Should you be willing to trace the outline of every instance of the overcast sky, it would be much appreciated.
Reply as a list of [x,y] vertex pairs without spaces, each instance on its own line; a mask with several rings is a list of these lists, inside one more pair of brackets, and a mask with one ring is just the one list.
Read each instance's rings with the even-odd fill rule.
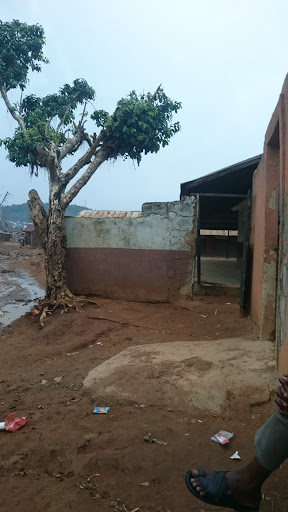
[[[152,155],[144,157],[139,168],[130,161],[103,164],[73,202],[95,209],[139,210],[143,202],[178,200],[181,182],[185,182],[261,153],[266,129],[277,102],[288,67],[287,49],[288,0],[204,0],[200,2],[193,0],[112,0],[106,2],[95,0],[48,0],[10,0],[1,4],[1,21],[16,19],[29,24],[38,23],[44,27],[46,38],[45,54],[51,63],[43,66],[42,74],[31,74],[28,92],[43,95],[55,92],[65,83],[70,83],[76,78],[85,78],[96,91],[96,108],[114,111],[117,100],[134,89],[139,92],[154,91],[161,82],[167,95],[183,103],[183,108],[174,119],[181,122],[182,130],[172,140],[169,146]],[[0,148],[0,203],[6,191],[10,193],[5,205],[26,202],[30,188],[37,189],[43,201],[48,200],[48,187],[44,171],[36,178],[30,179],[28,169],[15,167],[6,158],[5,150]],[[2,103],[0,109],[0,137],[11,135],[15,126]]]

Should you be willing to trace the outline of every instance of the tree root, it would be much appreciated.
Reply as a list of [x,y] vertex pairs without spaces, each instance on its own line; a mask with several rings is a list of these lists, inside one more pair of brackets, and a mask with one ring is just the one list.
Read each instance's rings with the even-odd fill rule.
[[68,289],[64,296],[62,293],[60,297],[53,300],[46,297],[40,300],[37,305],[30,310],[29,314],[35,316],[40,315],[39,320],[41,327],[45,326],[44,320],[46,319],[47,315],[51,315],[57,308],[61,308],[61,314],[65,313],[74,308],[77,312],[81,312],[79,308],[83,307],[85,303],[92,303],[98,306],[100,305],[97,302],[90,299],[85,296],[76,296],[72,294]]

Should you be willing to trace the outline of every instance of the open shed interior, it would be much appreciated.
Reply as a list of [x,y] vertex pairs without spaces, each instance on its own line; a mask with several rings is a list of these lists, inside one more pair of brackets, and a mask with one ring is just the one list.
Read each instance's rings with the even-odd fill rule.
[[242,296],[247,286],[247,277],[249,273],[249,265],[248,248],[250,225],[250,198],[253,180],[253,175],[261,159],[261,154],[254,157],[191,181],[181,184],[181,198],[192,195],[196,195],[198,199],[198,232],[196,252],[197,261],[195,279],[196,286],[194,292],[199,293],[217,293],[216,287],[219,293],[229,289],[240,295],[242,286]]

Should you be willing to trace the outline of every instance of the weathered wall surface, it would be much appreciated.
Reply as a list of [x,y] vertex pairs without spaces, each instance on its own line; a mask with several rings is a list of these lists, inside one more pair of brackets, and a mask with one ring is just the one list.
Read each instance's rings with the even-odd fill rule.
[[251,302],[251,314],[257,326],[261,329],[262,313],[262,306],[263,302],[262,291],[264,271],[265,236],[265,227],[264,222],[259,223],[259,219],[264,219],[265,213],[265,203],[263,199],[265,192],[266,181],[265,177],[265,168],[262,159],[253,177],[252,200],[251,238],[251,244],[253,257],[252,266]]
[[252,222],[251,243],[253,250],[252,284],[251,299],[251,313],[254,319],[259,326],[260,330],[260,337],[268,339],[275,335],[275,319],[277,268],[278,221],[278,190],[279,168],[279,152],[277,147],[270,146],[269,142],[265,144],[264,153],[253,179],[252,210]]
[[267,129],[265,139],[263,156],[259,166],[254,176],[253,189],[253,206],[251,243],[253,248],[253,268],[251,306],[251,314],[259,327],[261,338],[276,335],[276,346],[280,372],[288,372],[288,281],[287,277],[288,261],[288,136],[287,132],[288,112],[288,75],[284,83],[278,102]]
[[181,201],[166,203],[147,203],[143,205],[141,218],[87,218],[67,217],[65,221],[67,234],[67,264],[68,284],[72,292],[79,294],[94,294],[114,298],[144,301],[148,300],[172,301],[178,298],[191,296],[196,234],[196,201],[193,196]]
[[287,130],[288,114],[288,76],[287,74],[274,116],[277,117],[277,129],[280,162],[279,167],[279,224],[278,257],[277,276],[278,274],[276,299],[277,303],[276,328],[276,345],[279,356],[279,367],[283,372],[288,373],[288,281],[287,277],[288,263],[288,134]]

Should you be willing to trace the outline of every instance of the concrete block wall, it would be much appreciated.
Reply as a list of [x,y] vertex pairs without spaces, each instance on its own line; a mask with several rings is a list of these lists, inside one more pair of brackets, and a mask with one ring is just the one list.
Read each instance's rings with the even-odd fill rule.
[[191,297],[197,223],[196,218],[196,198],[190,197],[181,201],[158,203],[145,203],[142,208],[142,216],[135,218],[87,218],[67,217],[65,221],[67,237],[67,265],[68,285],[71,291],[78,294],[93,295],[136,301],[172,301],[187,297]]

